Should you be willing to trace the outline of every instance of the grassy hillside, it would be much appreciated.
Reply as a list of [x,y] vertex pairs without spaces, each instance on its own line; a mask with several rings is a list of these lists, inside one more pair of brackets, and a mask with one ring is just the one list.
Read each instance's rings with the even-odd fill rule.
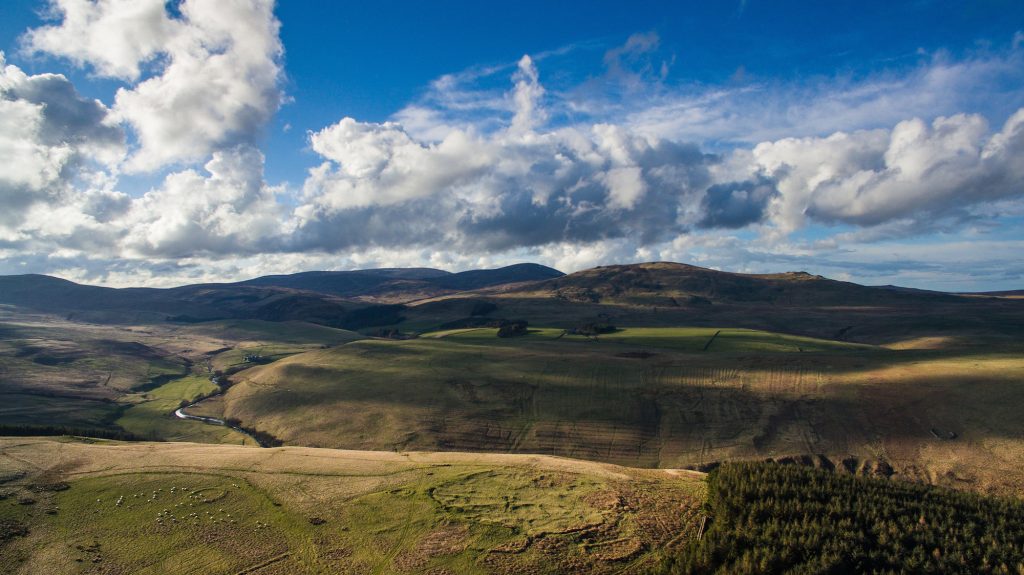
[[630,329],[596,338],[561,336],[561,329],[537,329],[522,338],[498,339],[490,329],[441,331],[435,337],[404,341],[367,340],[301,354],[239,374],[224,400],[223,414],[262,428],[290,444],[379,450],[434,449],[548,454],[651,467],[700,467],[729,459],[802,458],[859,473],[893,474],[904,479],[1012,493],[1024,485],[1024,443],[1014,407],[1024,401],[1024,355],[1019,344],[957,347],[955,340],[924,349],[895,350],[743,330]]
[[541,456],[452,453],[342,451],[291,447],[268,449],[176,443],[126,443],[66,438],[0,438],[0,572],[16,574],[85,573],[266,573],[553,574],[792,573],[1018,573],[1024,565],[1024,508],[1022,502],[908,483],[843,475],[798,466],[760,463],[727,463],[709,475],[673,470],[646,470]]
[[245,342],[274,342],[286,344],[308,344],[335,345],[349,342],[364,337],[354,332],[300,321],[288,321],[276,322],[251,319],[247,320],[230,320],[207,322],[187,326],[181,329],[179,333],[194,333],[218,338],[226,341]]
[[359,334],[304,322],[270,322],[258,320],[230,320],[189,324],[150,324],[127,326],[82,323],[55,316],[0,308],[0,430],[44,426],[115,432],[123,429],[144,437],[195,441],[240,443],[245,437],[229,430],[177,419],[170,414],[181,403],[217,390],[208,378],[216,371],[235,371],[255,365],[244,360],[246,355],[259,355],[259,363],[362,338]]
[[545,294],[570,301],[695,305],[730,302],[808,306],[815,305],[861,305],[908,301],[956,301],[958,297],[947,294],[919,290],[913,293],[890,289],[863,286],[799,272],[768,274],[744,274],[721,271],[672,262],[654,262],[640,264],[601,266],[520,288],[521,293]]
[[684,546],[696,535],[704,485],[696,474],[641,470],[536,456],[349,452],[295,448],[264,449],[186,444],[149,444],[20,438],[0,440],[0,572],[16,574],[80,573],[325,573],[496,574],[631,573],[655,564],[665,551]]
[[380,269],[345,271],[322,271],[260,277],[242,282],[237,285],[286,287],[369,301],[376,301],[393,303],[404,302],[456,292],[512,283],[538,281],[559,277],[564,275],[557,270],[537,264],[516,264],[497,269],[471,270],[455,273],[431,269]]
[[649,348],[694,352],[798,352],[878,350],[872,346],[745,329],[688,327],[676,328],[622,328],[610,333],[591,336],[572,335],[555,328],[533,328],[525,339],[497,340],[495,328],[477,328],[449,330],[424,334],[427,338],[444,338],[450,341],[488,345],[511,345],[545,339],[567,343],[601,344],[608,348],[615,346]]
[[454,321],[470,319],[484,301],[490,308],[485,317],[529,320],[530,324],[569,327],[590,322],[608,323],[620,327],[667,327],[690,326],[743,328],[802,335],[824,339],[875,344],[890,344],[917,337],[1005,338],[1014,339],[1024,336],[1024,300],[1001,297],[963,296],[926,291],[870,287],[799,273],[756,275],[729,273],[686,265],[660,262],[656,263],[600,267],[541,282],[484,289],[416,303],[402,313],[406,320],[396,327],[408,331],[430,331]]

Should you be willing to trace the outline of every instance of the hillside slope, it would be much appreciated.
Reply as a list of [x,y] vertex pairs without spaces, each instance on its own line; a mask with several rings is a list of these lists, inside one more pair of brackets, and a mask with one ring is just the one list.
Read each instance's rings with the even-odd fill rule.
[[59,278],[37,274],[0,276],[0,304],[14,305],[48,313],[74,314],[82,320],[119,323],[166,320],[191,322],[224,319],[259,319],[271,321],[303,321],[353,329],[400,321],[401,307],[373,306],[377,303],[390,304],[498,285],[537,281],[562,276],[559,271],[535,264],[519,264],[492,270],[474,270],[457,273],[428,269],[390,269],[335,272],[309,272],[279,276],[267,276],[233,284],[197,284],[166,289],[146,288],[112,288],[80,284]]
[[457,292],[513,283],[539,281],[563,276],[561,272],[542,265],[525,263],[495,269],[475,270],[453,273],[432,269],[379,269],[330,272],[326,271],[308,272],[286,275],[265,276],[241,282],[235,285],[284,287],[317,292],[348,298],[359,298],[372,301],[403,302]]
[[873,305],[909,302],[949,302],[958,300],[958,296],[924,290],[902,291],[879,287],[871,287],[831,279],[802,272],[791,272],[772,274],[745,274],[721,271],[679,263],[653,262],[640,264],[600,266],[505,292],[537,294],[570,301],[592,302],[684,305],[688,304],[723,303],[792,306],[834,306]]
[[720,326],[739,327],[874,344],[891,344],[916,338],[940,337],[968,340],[993,336],[1010,339],[1024,335],[1024,299],[960,295],[929,291],[865,286],[798,272],[771,274],[736,274],[676,263],[658,262],[639,264],[603,266],[537,282],[490,287],[417,302],[405,312],[405,329],[423,331],[446,325],[473,323],[482,301],[487,303],[489,318],[525,319],[534,325],[568,328],[593,322],[624,326]]
[[19,276],[0,276],[0,303],[50,313],[57,313],[76,320],[104,323],[137,323],[170,321],[187,323],[227,319],[254,319],[270,321],[303,321],[330,326],[356,329],[369,325],[389,323],[398,319],[399,309],[346,300],[327,294],[270,286],[238,286],[218,284],[200,284],[166,289],[146,288],[113,288],[84,285],[44,275],[23,275]]
[[662,553],[684,546],[696,536],[704,490],[700,474],[641,470],[538,456],[411,453],[378,453],[292,448],[266,449],[174,443],[123,443],[0,437],[0,475],[6,500],[0,507],[0,572],[21,575],[60,573],[248,573],[275,574],[380,573],[492,575],[578,573],[607,574],[654,565]]
[[564,335],[557,329],[538,329],[520,338],[498,339],[494,329],[454,330],[430,338],[402,341],[364,340],[325,350],[316,350],[242,372],[225,396],[224,415],[267,431],[291,445],[390,450],[439,450],[538,453],[649,467],[698,467],[734,459],[796,458],[911,480],[1011,493],[1024,487],[1024,443],[1016,407],[1024,401],[1024,359],[1019,342],[977,347],[895,350],[743,330],[707,328],[629,328],[595,338]]

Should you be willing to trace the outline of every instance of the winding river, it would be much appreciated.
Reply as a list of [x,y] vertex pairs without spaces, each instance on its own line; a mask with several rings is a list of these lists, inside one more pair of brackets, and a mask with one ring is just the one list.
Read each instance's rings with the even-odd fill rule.
[[[192,415],[185,412],[186,409],[196,406],[201,402],[222,393],[222,391],[210,396],[199,400],[177,409],[173,412],[174,416],[180,419],[198,421],[207,424],[228,427],[243,434],[251,439],[261,447],[269,447],[265,445],[250,432],[238,426],[228,424],[225,420],[213,417]],[[216,378],[210,378],[216,384]]]

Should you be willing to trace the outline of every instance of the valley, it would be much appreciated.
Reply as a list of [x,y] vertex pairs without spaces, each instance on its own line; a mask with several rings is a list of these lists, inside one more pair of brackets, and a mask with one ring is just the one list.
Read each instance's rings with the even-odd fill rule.
[[[860,482],[874,480],[1016,500],[1024,488],[1024,432],[1016,408],[1024,402],[1024,300],[1003,295],[960,295],[866,287],[798,273],[748,276],[670,263],[603,267],[566,276],[516,277],[524,268],[473,274],[470,288],[426,286],[440,276],[421,270],[363,274],[302,276],[124,294],[65,285],[46,302],[28,297],[24,278],[0,280],[0,489],[4,572],[29,573],[45,558],[53,573],[179,572],[184,573],[651,573],[679,561],[694,561],[701,524],[708,522],[705,475],[741,463],[797,466]],[[521,280],[478,287],[481,277],[510,278]],[[718,552],[700,547],[704,563]],[[180,302],[192,315],[173,313]]]

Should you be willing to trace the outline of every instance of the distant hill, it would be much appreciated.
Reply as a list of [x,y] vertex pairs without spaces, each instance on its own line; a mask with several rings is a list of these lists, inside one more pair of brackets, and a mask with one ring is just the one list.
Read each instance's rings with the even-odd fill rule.
[[833,280],[804,272],[790,272],[771,274],[744,274],[714,270],[680,263],[654,262],[637,264],[601,266],[519,288],[521,292],[571,301],[597,303],[628,303],[677,306],[717,303],[811,306],[837,306],[882,304],[897,301],[953,301],[961,298],[947,293],[891,287],[870,287],[848,282]]
[[428,268],[356,270],[352,271],[320,271],[281,275],[265,276],[241,282],[234,285],[281,287],[311,291],[343,297],[397,303],[463,291],[513,283],[540,281],[564,276],[562,272],[539,264],[523,263],[495,269],[475,270],[454,273]]
[[680,263],[654,262],[625,265],[601,266],[542,281],[492,286],[410,303],[404,315],[408,321],[399,329],[418,330],[477,325],[502,318],[527,320],[531,325],[569,327],[600,323],[626,327],[655,326],[724,326],[749,328],[846,341],[880,344],[905,341],[918,337],[970,337],[983,336],[1016,337],[1024,323],[1024,307],[1020,298],[975,296],[886,286],[872,287],[827,278],[800,271],[766,274],[746,274],[714,270]]
[[1006,291],[978,292],[972,292],[964,293],[961,295],[989,296],[996,297],[1024,297],[1024,290],[1008,290]]
[[478,270],[456,273],[424,268],[364,270],[341,272],[308,272],[289,275],[267,276],[233,284],[199,284],[166,289],[146,288],[114,288],[85,285],[50,276],[34,274],[0,277],[0,304],[15,305],[46,312],[60,313],[85,321],[120,323],[139,321],[164,321],[193,322],[226,319],[258,319],[272,321],[300,320],[329,326],[356,329],[402,322],[402,306],[394,303],[504,284],[541,280],[564,275],[556,270],[535,264],[521,264],[492,270]]
[[16,276],[0,276],[0,304],[9,304],[47,312],[64,314],[69,317],[85,321],[119,323],[160,320],[192,322],[234,318],[239,319],[262,319],[272,321],[302,320],[338,327],[342,326],[347,315],[367,305],[345,301],[329,295],[272,287],[209,285],[195,285],[167,289],[145,288],[112,288],[79,284],[66,280],[43,275],[20,275]]
[[414,334],[446,326],[477,325],[507,319],[525,319],[533,325],[570,327],[596,321],[623,326],[656,326],[675,325],[744,327],[834,339],[875,343],[904,339],[912,336],[976,333],[1018,334],[1024,311],[1017,297],[982,297],[886,286],[873,287],[829,279],[804,272],[745,274],[720,271],[679,263],[654,262],[637,264],[602,266],[565,275],[554,269],[535,264],[521,264],[495,269],[453,273],[427,268],[315,272],[263,277],[231,284],[200,284],[167,289],[96,287],[40,275],[0,276],[0,304],[12,304],[89,322],[118,323],[157,321],[195,322],[226,319],[256,319],[268,321],[302,321],[374,334],[380,329]]

